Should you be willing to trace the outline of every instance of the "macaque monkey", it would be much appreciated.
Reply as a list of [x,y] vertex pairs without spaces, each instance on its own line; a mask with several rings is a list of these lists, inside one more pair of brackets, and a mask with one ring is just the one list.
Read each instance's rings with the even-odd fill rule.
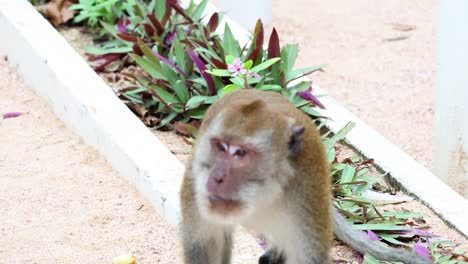
[[331,186],[328,163],[318,131],[309,117],[297,109],[279,94],[251,89],[245,89],[225,95],[210,107],[203,122],[191,157],[187,165],[181,192],[181,207],[182,211],[181,232],[185,264],[229,264],[231,256],[232,233],[236,225],[242,225],[265,236],[268,247],[265,254],[260,257],[259,264],[302,264],[311,263],[322,264],[331,263],[330,252],[332,246],[333,232],[340,239],[362,253],[369,253],[380,260],[397,261],[405,263],[433,263],[406,250],[391,248],[379,241],[371,241],[359,231],[355,230],[331,205]]

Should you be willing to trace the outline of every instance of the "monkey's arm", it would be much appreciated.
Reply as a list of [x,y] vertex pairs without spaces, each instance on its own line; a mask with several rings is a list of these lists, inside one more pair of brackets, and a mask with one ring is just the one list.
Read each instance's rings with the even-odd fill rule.
[[373,241],[366,237],[358,230],[354,229],[338,211],[333,207],[333,216],[335,224],[335,235],[341,240],[363,254],[367,253],[380,260],[402,262],[406,264],[430,264],[434,262],[416,255],[408,250],[394,248],[390,247],[383,243],[378,241]]

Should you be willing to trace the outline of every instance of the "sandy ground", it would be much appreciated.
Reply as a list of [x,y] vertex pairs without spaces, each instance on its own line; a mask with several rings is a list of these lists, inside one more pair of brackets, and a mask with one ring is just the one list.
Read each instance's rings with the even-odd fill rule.
[[273,0],[273,24],[277,29],[282,43],[298,43],[300,48],[299,57],[296,66],[303,67],[324,63],[328,65],[325,72],[312,76],[313,81],[363,120],[428,168],[432,168],[435,91],[435,46],[436,0],[423,0],[407,1],[403,0],[385,1],[359,0],[349,1],[331,0],[327,1],[313,0]]
[[92,148],[84,144],[55,117],[50,108],[44,101],[24,85],[14,70],[8,68],[2,58],[0,65],[0,113],[19,111],[28,113],[16,118],[0,120],[0,241],[0,258],[2,263],[110,263],[115,255],[128,252],[134,254],[141,263],[173,263],[177,252],[176,243],[177,234],[175,229],[169,226],[155,213],[150,205]]
[[[147,263],[178,263],[180,250],[176,228],[168,225],[121,175],[115,172],[105,160],[92,148],[86,145],[57,119],[46,102],[23,84],[19,76],[2,59],[0,63],[0,114],[16,111],[27,113],[18,117],[0,120],[0,263],[110,263],[113,257],[119,254],[130,253],[136,257],[138,264]],[[234,263],[255,263],[255,257],[260,251],[244,235],[239,235]]]

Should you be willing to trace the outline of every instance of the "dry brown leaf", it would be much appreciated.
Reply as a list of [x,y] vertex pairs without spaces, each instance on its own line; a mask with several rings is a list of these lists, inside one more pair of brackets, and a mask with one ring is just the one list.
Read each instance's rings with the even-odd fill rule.
[[147,126],[152,127],[156,125],[160,122],[160,119],[154,116],[150,115],[147,116],[142,119],[143,123]]
[[142,105],[130,103],[127,103],[127,106],[135,113],[140,117],[143,118],[148,113],[148,109]]
[[403,31],[405,32],[415,30],[416,28],[417,27],[405,24],[393,23],[392,25],[394,30]]
[[55,26],[61,25],[61,24],[65,23],[75,16],[76,11],[75,10],[71,10],[70,7],[73,3],[68,0],[52,0],[52,1],[48,3],[45,11],[45,15],[49,18],[50,22]]
[[409,38],[409,36],[401,36],[397,37],[389,38],[384,39],[384,41],[391,42],[405,40]]

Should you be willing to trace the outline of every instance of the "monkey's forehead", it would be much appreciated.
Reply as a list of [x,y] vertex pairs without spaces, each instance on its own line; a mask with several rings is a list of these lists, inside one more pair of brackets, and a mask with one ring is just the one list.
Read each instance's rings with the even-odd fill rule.
[[265,149],[266,149],[266,145],[271,145],[272,141],[277,142],[287,136],[285,127],[289,124],[279,117],[260,115],[249,115],[247,118],[239,113],[222,111],[216,115],[207,127],[205,133],[210,138],[217,138],[226,141],[238,144],[247,144]]

